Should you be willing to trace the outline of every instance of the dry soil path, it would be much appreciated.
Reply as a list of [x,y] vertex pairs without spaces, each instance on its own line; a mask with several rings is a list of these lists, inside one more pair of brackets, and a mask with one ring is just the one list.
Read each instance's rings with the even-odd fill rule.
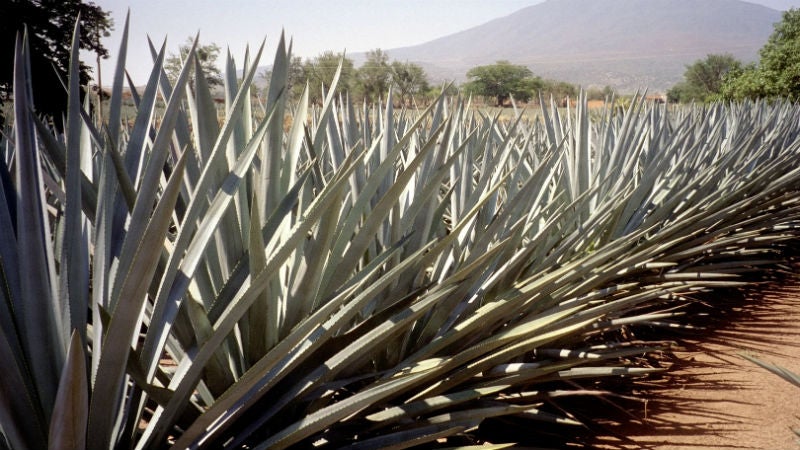
[[762,289],[761,297],[745,303],[717,328],[682,341],[683,349],[675,354],[676,363],[669,375],[656,383],[664,383],[648,395],[645,411],[638,423],[610,424],[606,426],[613,437],[603,437],[592,446],[607,449],[652,449],[656,450],[687,449],[787,449],[800,450],[800,440],[791,428],[800,428],[800,389],[741,357],[745,352],[800,374],[800,283],[792,286]]

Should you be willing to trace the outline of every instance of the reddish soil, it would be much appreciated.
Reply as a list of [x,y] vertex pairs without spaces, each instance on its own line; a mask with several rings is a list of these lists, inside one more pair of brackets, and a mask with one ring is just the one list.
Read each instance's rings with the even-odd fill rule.
[[638,419],[607,423],[603,426],[609,433],[595,441],[591,447],[610,449],[800,449],[800,439],[791,429],[800,429],[800,387],[795,386],[740,356],[743,352],[783,367],[800,374],[800,283],[788,287],[763,289],[756,297],[738,301],[728,317],[718,320],[718,324],[701,333],[680,340],[682,348],[674,354],[674,365],[667,375],[652,382],[654,389],[646,389],[646,402],[642,411],[634,412]]

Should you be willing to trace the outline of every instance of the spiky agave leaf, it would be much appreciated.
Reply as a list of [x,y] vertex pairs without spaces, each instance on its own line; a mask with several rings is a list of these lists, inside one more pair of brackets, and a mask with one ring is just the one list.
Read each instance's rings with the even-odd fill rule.
[[[798,107],[790,104],[714,105],[701,111],[668,111],[635,99],[623,113],[591,114],[582,95],[575,110],[546,109],[533,122],[521,113],[509,122],[471,110],[468,101],[436,99],[427,110],[394,111],[392,103],[356,108],[331,87],[320,110],[309,106],[307,93],[293,106],[285,94],[290,53],[281,39],[263,118],[249,107],[249,94],[260,54],[245,63],[245,78],[236,80],[233,60],[227,73],[226,116],[219,124],[212,96],[191,55],[174,87],[162,72],[163,52],[154,52],[155,68],[140,98],[137,92],[134,124],[97,129],[85,112],[74,106],[68,114],[66,141],[31,116],[26,67],[18,65],[17,138],[12,147],[18,176],[1,165],[0,246],[4,296],[0,353],[14,363],[0,383],[3,392],[20,392],[0,403],[4,437],[14,446],[43,446],[50,414],[38,391],[56,393],[58,377],[32,377],[45,363],[29,364],[31,310],[13,308],[24,290],[21,266],[54,276],[40,287],[55,318],[59,292],[68,305],[83,297],[80,275],[82,249],[92,252],[92,316],[74,322],[92,356],[88,443],[94,447],[160,447],[174,439],[177,447],[286,447],[311,445],[404,448],[472,430],[484,420],[507,414],[570,425],[543,403],[567,394],[537,388],[559,381],[647,375],[652,369],[630,366],[626,361],[655,347],[626,345],[619,328],[686,323],[676,310],[698,292],[744,285],[782,259],[782,248],[796,241],[800,222]],[[62,229],[78,235],[81,209],[92,230],[92,242],[68,242],[50,232],[46,207],[65,220]],[[20,265],[21,214],[40,225],[26,230],[40,260]],[[121,118],[122,62],[112,85],[112,117]],[[78,170],[88,141],[98,152],[97,170]],[[82,384],[72,361],[61,375],[74,387]],[[37,331],[67,344],[64,331],[55,327]],[[167,101],[163,116],[154,118],[158,95]],[[290,131],[283,130],[285,111],[293,111]],[[58,266],[47,249],[55,246],[61,256]]]
[[[12,228],[16,235],[16,261],[4,261],[4,272],[16,271],[10,277],[9,287],[13,288],[18,280],[18,291],[5,290],[10,295],[7,300],[13,311],[15,325],[3,331],[8,336],[19,332],[18,336],[4,339],[11,344],[19,338],[22,354],[16,357],[28,368],[21,375],[25,378],[32,377],[33,389],[20,391],[19,395],[28,398],[34,413],[29,417],[40,427],[46,429],[55,400],[59,374],[62,366],[66,349],[62,337],[55,297],[56,276],[50,229],[42,184],[41,166],[34,125],[27,36],[18,37],[16,48],[14,74],[14,113],[15,163],[16,167],[14,193],[16,197],[13,207],[16,211],[15,224]],[[47,434],[43,433],[39,436],[24,436],[32,442],[41,442]]]

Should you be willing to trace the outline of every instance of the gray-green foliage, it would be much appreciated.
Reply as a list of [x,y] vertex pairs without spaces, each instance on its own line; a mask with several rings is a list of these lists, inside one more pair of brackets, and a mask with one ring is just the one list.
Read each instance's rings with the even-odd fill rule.
[[[137,116],[130,122],[121,115],[126,42],[124,37],[114,77],[108,125],[98,126],[78,101],[76,69],[72,71],[66,135],[56,135],[31,112],[27,46],[21,39],[16,52],[14,140],[4,142],[0,165],[0,357],[5,363],[0,385],[1,434],[11,448],[46,448],[49,444],[93,448],[221,447],[280,448],[317,444],[328,447],[403,448],[474,430],[486,418],[512,415],[568,425],[577,423],[546,406],[564,393],[543,382],[615,376],[643,376],[657,369],[632,366],[629,357],[649,350],[625,342],[620,327],[656,326],[702,291],[740,286],[781,259],[782,244],[796,240],[800,215],[800,109],[796,105],[755,103],[668,112],[637,100],[622,114],[610,109],[591,121],[583,94],[574,110],[547,109],[535,123],[519,117],[509,123],[474,112],[463,101],[440,98],[424,111],[376,109],[336,100],[337,69],[320,107],[311,105],[307,90],[295,104],[286,100],[291,56],[281,38],[264,107],[252,104],[249,91],[262,50],[245,59],[241,81],[231,60],[225,67],[226,115],[220,123],[204,75],[192,50],[173,85],[163,71],[164,47],[154,51],[154,69],[144,91],[136,93]],[[153,108],[159,96],[167,101],[162,113]]]
[[[218,67],[218,60],[221,49],[218,45],[214,43],[198,46],[195,52],[196,57],[200,64],[210,86],[221,86],[223,83],[222,73]],[[180,45],[178,53],[173,55],[171,52],[165,61],[164,67],[171,81],[175,81],[185,61],[192,46],[194,38],[189,37],[184,44]]]
[[391,75],[388,55],[380,49],[373,49],[366,53],[366,60],[358,69],[356,74],[361,93],[366,101],[370,103],[378,101],[389,89],[391,80]]
[[760,59],[758,65],[750,65],[739,70],[734,71],[726,79],[721,89],[722,96],[729,99],[758,98],[784,98],[796,100],[800,97],[800,9],[791,9],[784,12],[781,21],[775,24],[775,29],[765,44],[760,50]]
[[683,81],[672,87],[667,93],[668,100],[672,102],[688,103],[693,101],[708,102],[719,98],[724,83],[729,74],[738,74],[742,69],[742,63],[729,54],[710,54],[704,59],[698,60],[686,67]]
[[415,99],[421,94],[425,94],[429,87],[427,75],[422,67],[416,64],[408,62],[392,61],[390,68],[390,75],[391,85],[396,89],[402,105],[412,105]]
[[309,97],[312,102],[322,104],[323,95],[330,87],[341,59],[342,69],[334,91],[338,94],[346,94],[352,98],[369,103],[378,103],[391,87],[395,90],[401,104],[411,106],[416,98],[427,93],[429,87],[426,73],[418,64],[396,61],[389,62],[388,55],[378,48],[367,52],[366,61],[356,70],[353,61],[343,55],[328,51],[302,63],[302,76],[305,80],[300,85],[309,82]]
[[468,81],[465,85],[466,91],[472,94],[495,98],[497,106],[502,106],[512,97],[517,100],[526,102],[535,96],[537,92],[543,87],[543,79],[534,76],[530,69],[521,65],[516,65],[506,60],[502,60],[490,65],[474,67],[467,72]]
[[[338,53],[331,51],[325,51],[312,59],[306,60],[303,64],[303,74],[308,85],[309,89],[309,97],[312,102],[321,105],[325,98],[326,93],[332,89],[337,95],[349,92],[356,87],[356,71],[353,61],[345,56],[343,53]],[[338,73],[338,83],[333,82]],[[341,70],[338,69],[341,64]]]

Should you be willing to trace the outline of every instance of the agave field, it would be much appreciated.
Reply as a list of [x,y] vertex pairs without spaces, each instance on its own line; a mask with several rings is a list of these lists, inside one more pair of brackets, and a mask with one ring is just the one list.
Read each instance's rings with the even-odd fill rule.
[[[659,345],[630,340],[631,329],[690,325],[682,310],[702,293],[749,285],[777,268],[800,235],[800,105],[785,102],[721,104],[675,110],[637,100],[625,108],[589,113],[583,94],[572,110],[544,109],[539,119],[503,121],[471,109],[467,99],[440,98],[425,110],[394,110],[390,92],[382,105],[357,105],[329,94],[321,107],[285,99],[290,46],[280,39],[268,95],[261,103],[248,94],[263,50],[244,59],[242,80],[232,59],[227,62],[225,118],[220,121],[198,62],[191,53],[174,84],[163,72],[164,48],[153,48],[153,70],[145,87],[134,91],[136,117],[122,117],[127,23],[112,86],[107,123],[100,124],[79,98],[76,44],[63,134],[33,113],[27,43],[21,36],[16,47],[13,128],[3,137],[0,164],[0,360],[4,361],[0,386],[0,446],[15,449],[71,448],[395,448],[446,445],[451,436],[468,436],[478,444],[480,422],[506,416],[549,422],[567,432],[577,421],[551,405],[604,377],[641,378],[658,369],[638,362]],[[159,98],[167,107],[155,113]]]

